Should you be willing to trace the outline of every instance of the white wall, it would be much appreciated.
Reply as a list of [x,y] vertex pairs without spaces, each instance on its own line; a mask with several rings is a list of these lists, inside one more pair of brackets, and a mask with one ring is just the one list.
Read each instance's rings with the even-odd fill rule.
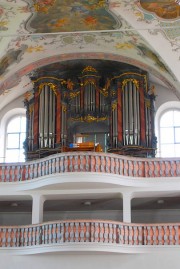
[[0,110],[0,122],[2,118],[8,111],[9,111],[16,108],[24,108],[24,96],[22,96],[18,97],[17,99],[15,99],[11,102],[5,106],[5,107]]
[[[122,222],[123,220],[123,211],[118,210],[111,211],[108,210],[104,211],[88,211],[90,212],[80,211],[50,212],[45,212],[44,215],[43,222],[54,221],[68,220],[85,219],[91,219],[110,220]],[[180,210],[165,209],[163,210],[133,210],[132,215],[132,223],[161,223],[180,222]],[[4,212],[0,214],[0,226],[17,225],[27,225],[32,223],[32,214],[27,212]]]
[[160,210],[133,210],[131,219],[133,223],[161,223],[180,222],[180,210],[166,209],[162,210],[158,209]]
[[2,212],[4,213],[0,213],[0,224],[1,226],[5,226],[22,225],[31,225],[32,221],[32,215],[31,213],[21,212]]
[[159,110],[157,109],[164,103],[171,101],[179,101],[179,99],[177,97],[171,90],[160,85],[154,84],[155,88],[155,93],[156,97],[155,104],[155,110]]
[[159,252],[151,254],[111,254],[107,253],[103,254],[93,253],[89,254],[77,253],[73,254],[71,253],[67,254],[61,253],[54,254],[28,255],[23,256],[15,255],[10,255],[10,253],[4,254],[0,254],[1,266],[0,264],[1,269],[30,269],[34,268],[43,269],[92,269],[135,269],[139,268],[146,269],[168,269],[170,268],[175,269],[179,269],[180,253],[179,251],[171,251]]
[[123,212],[121,211],[115,210],[109,211],[111,210],[108,210],[104,211],[91,211],[87,212],[83,211],[76,211],[58,212],[50,212],[44,213],[44,217],[43,220],[44,222],[48,221],[59,220],[68,220],[82,219],[96,219],[120,221],[124,220],[123,219]]

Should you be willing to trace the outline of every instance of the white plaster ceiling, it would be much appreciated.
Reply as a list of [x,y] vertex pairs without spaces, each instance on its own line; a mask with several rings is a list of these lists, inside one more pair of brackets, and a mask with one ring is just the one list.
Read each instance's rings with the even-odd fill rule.
[[180,95],[180,7],[171,0],[157,1],[149,0],[134,1],[132,0],[88,0],[81,1],[63,0],[0,0],[0,110],[9,102],[28,91],[32,86],[28,74],[32,71],[44,66],[50,64],[72,59],[106,59],[118,61],[138,66],[150,73],[150,80],[165,86],[173,91],[179,99]]

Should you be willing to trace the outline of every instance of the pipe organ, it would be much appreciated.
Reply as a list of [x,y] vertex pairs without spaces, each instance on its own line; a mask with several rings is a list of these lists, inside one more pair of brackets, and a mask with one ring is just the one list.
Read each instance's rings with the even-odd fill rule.
[[32,77],[34,87],[32,92],[26,93],[25,104],[27,111],[27,135],[25,143],[25,148],[27,160],[33,159],[59,152],[81,150],[102,150],[119,154],[146,157],[155,155],[156,143],[156,138],[154,132],[154,93],[149,89],[148,74],[143,71],[138,69],[134,71],[114,73],[109,70],[108,77],[101,73],[91,66],[86,66],[78,76],[62,77],[45,75]]

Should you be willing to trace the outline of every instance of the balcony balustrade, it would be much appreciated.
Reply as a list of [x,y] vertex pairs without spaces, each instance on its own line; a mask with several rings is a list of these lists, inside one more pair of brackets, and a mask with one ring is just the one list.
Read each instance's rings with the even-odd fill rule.
[[95,220],[90,221],[88,220],[70,220],[68,221],[54,222],[28,226],[0,227],[0,247],[6,248],[17,247],[35,246],[56,244],[81,243],[111,244],[125,246],[145,246],[149,245],[154,246],[161,245],[180,245],[180,224],[176,223],[160,224],[128,224],[119,222]]
[[0,182],[6,182],[25,181],[48,175],[59,173],[84,172],[88,172],[109,173],[123,176],[138,177],[148,178],[163,177],[176,177],[180,176],[180,159],[172,158],[167,159],[163,158],[137,158],[124,156],[108,153],[82,152],[72,152],[70,153],[62,153],[50,156],[45,158],[23,163],[6,163],[0,164]]

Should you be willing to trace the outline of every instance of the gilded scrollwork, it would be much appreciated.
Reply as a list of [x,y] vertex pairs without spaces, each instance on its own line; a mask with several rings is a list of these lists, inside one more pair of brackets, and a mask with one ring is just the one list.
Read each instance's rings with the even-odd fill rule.
[[84,86],[89,85],[87,84],[91,84],[95,86],[96,88],[96,81],[95,80],[91,78],[87,78],[84,82]]
[[65,114],[67,111],[67,106],[66,105],[62,105],[62,110]]
[[49,86],[49,88],[53,91],[56,96],[57,94],[57,85],[53,84],[55,83],[47,82],[43,82],[45,83],[41,83],[39,86],[39,95],[44,87],[45,86]]
[[32,93],[28,91],[24,94],[24,98],[26,101],[30,101],[29,100],[32,95]]
[[70,95],[71,100],[72,99],[76,97],[80,94],[80,91],[76,92],[70,92],[69,97]]
[[33,112],[34,108],[34,104],[33,104],[29,106],[29,114],[31,114]]
[[115,97],[117,93],[115,90],[111,90],[111,93],[110,93],[112,97]]
[[66,79],[68,80],[62,80],[61,83],[62,86],[66,86],[67,89],[71,91],[74,89],[74,85],[75,85],[73,81],[70,79]]
[[113,112],[117,107],[117,101],[116,101],[114,102],[113,102],[111,106]]
[[82,74],[85,73],[89,72],[93,72],[97,73],[97,70],[91,66],[88,66],[84,68],[82,72]]
[[122,82],[122,89],[124,89],[124,88],[128,82],[132,82],[136,87],[138,90],[139,88],[139,81],[133,78],[127,78],[129,79],[124,79]]
[[145,106],[149,108],[151,107],[151,103],[149,99],[145,99]]
[[[147,87],[148,84],[147,79],[147,75],[143,74],[141,74],[133,72],[128,72],[121,74],[117,76],[115,76],[110,80],[119,79],[124,76],[128,76],[126,75],[131,76],[138,76],[143,78],[145,87],[145,91],[147,92],[148,86]],[[139,85],[138,88],[139,90]],[[133,77],[132,79],[134,79]]]
[[97,122],[107,120],[107,116],[99,117],[94,116],[90,115],[85,116],[84,117],[82,116],[77,118],[73,117],[70,119],[73,121],[88,122],[86,123]]
[[108,97],[109,93],[108,92],[105,88],[101,89],[100,88],[100,92],[103,96]]

